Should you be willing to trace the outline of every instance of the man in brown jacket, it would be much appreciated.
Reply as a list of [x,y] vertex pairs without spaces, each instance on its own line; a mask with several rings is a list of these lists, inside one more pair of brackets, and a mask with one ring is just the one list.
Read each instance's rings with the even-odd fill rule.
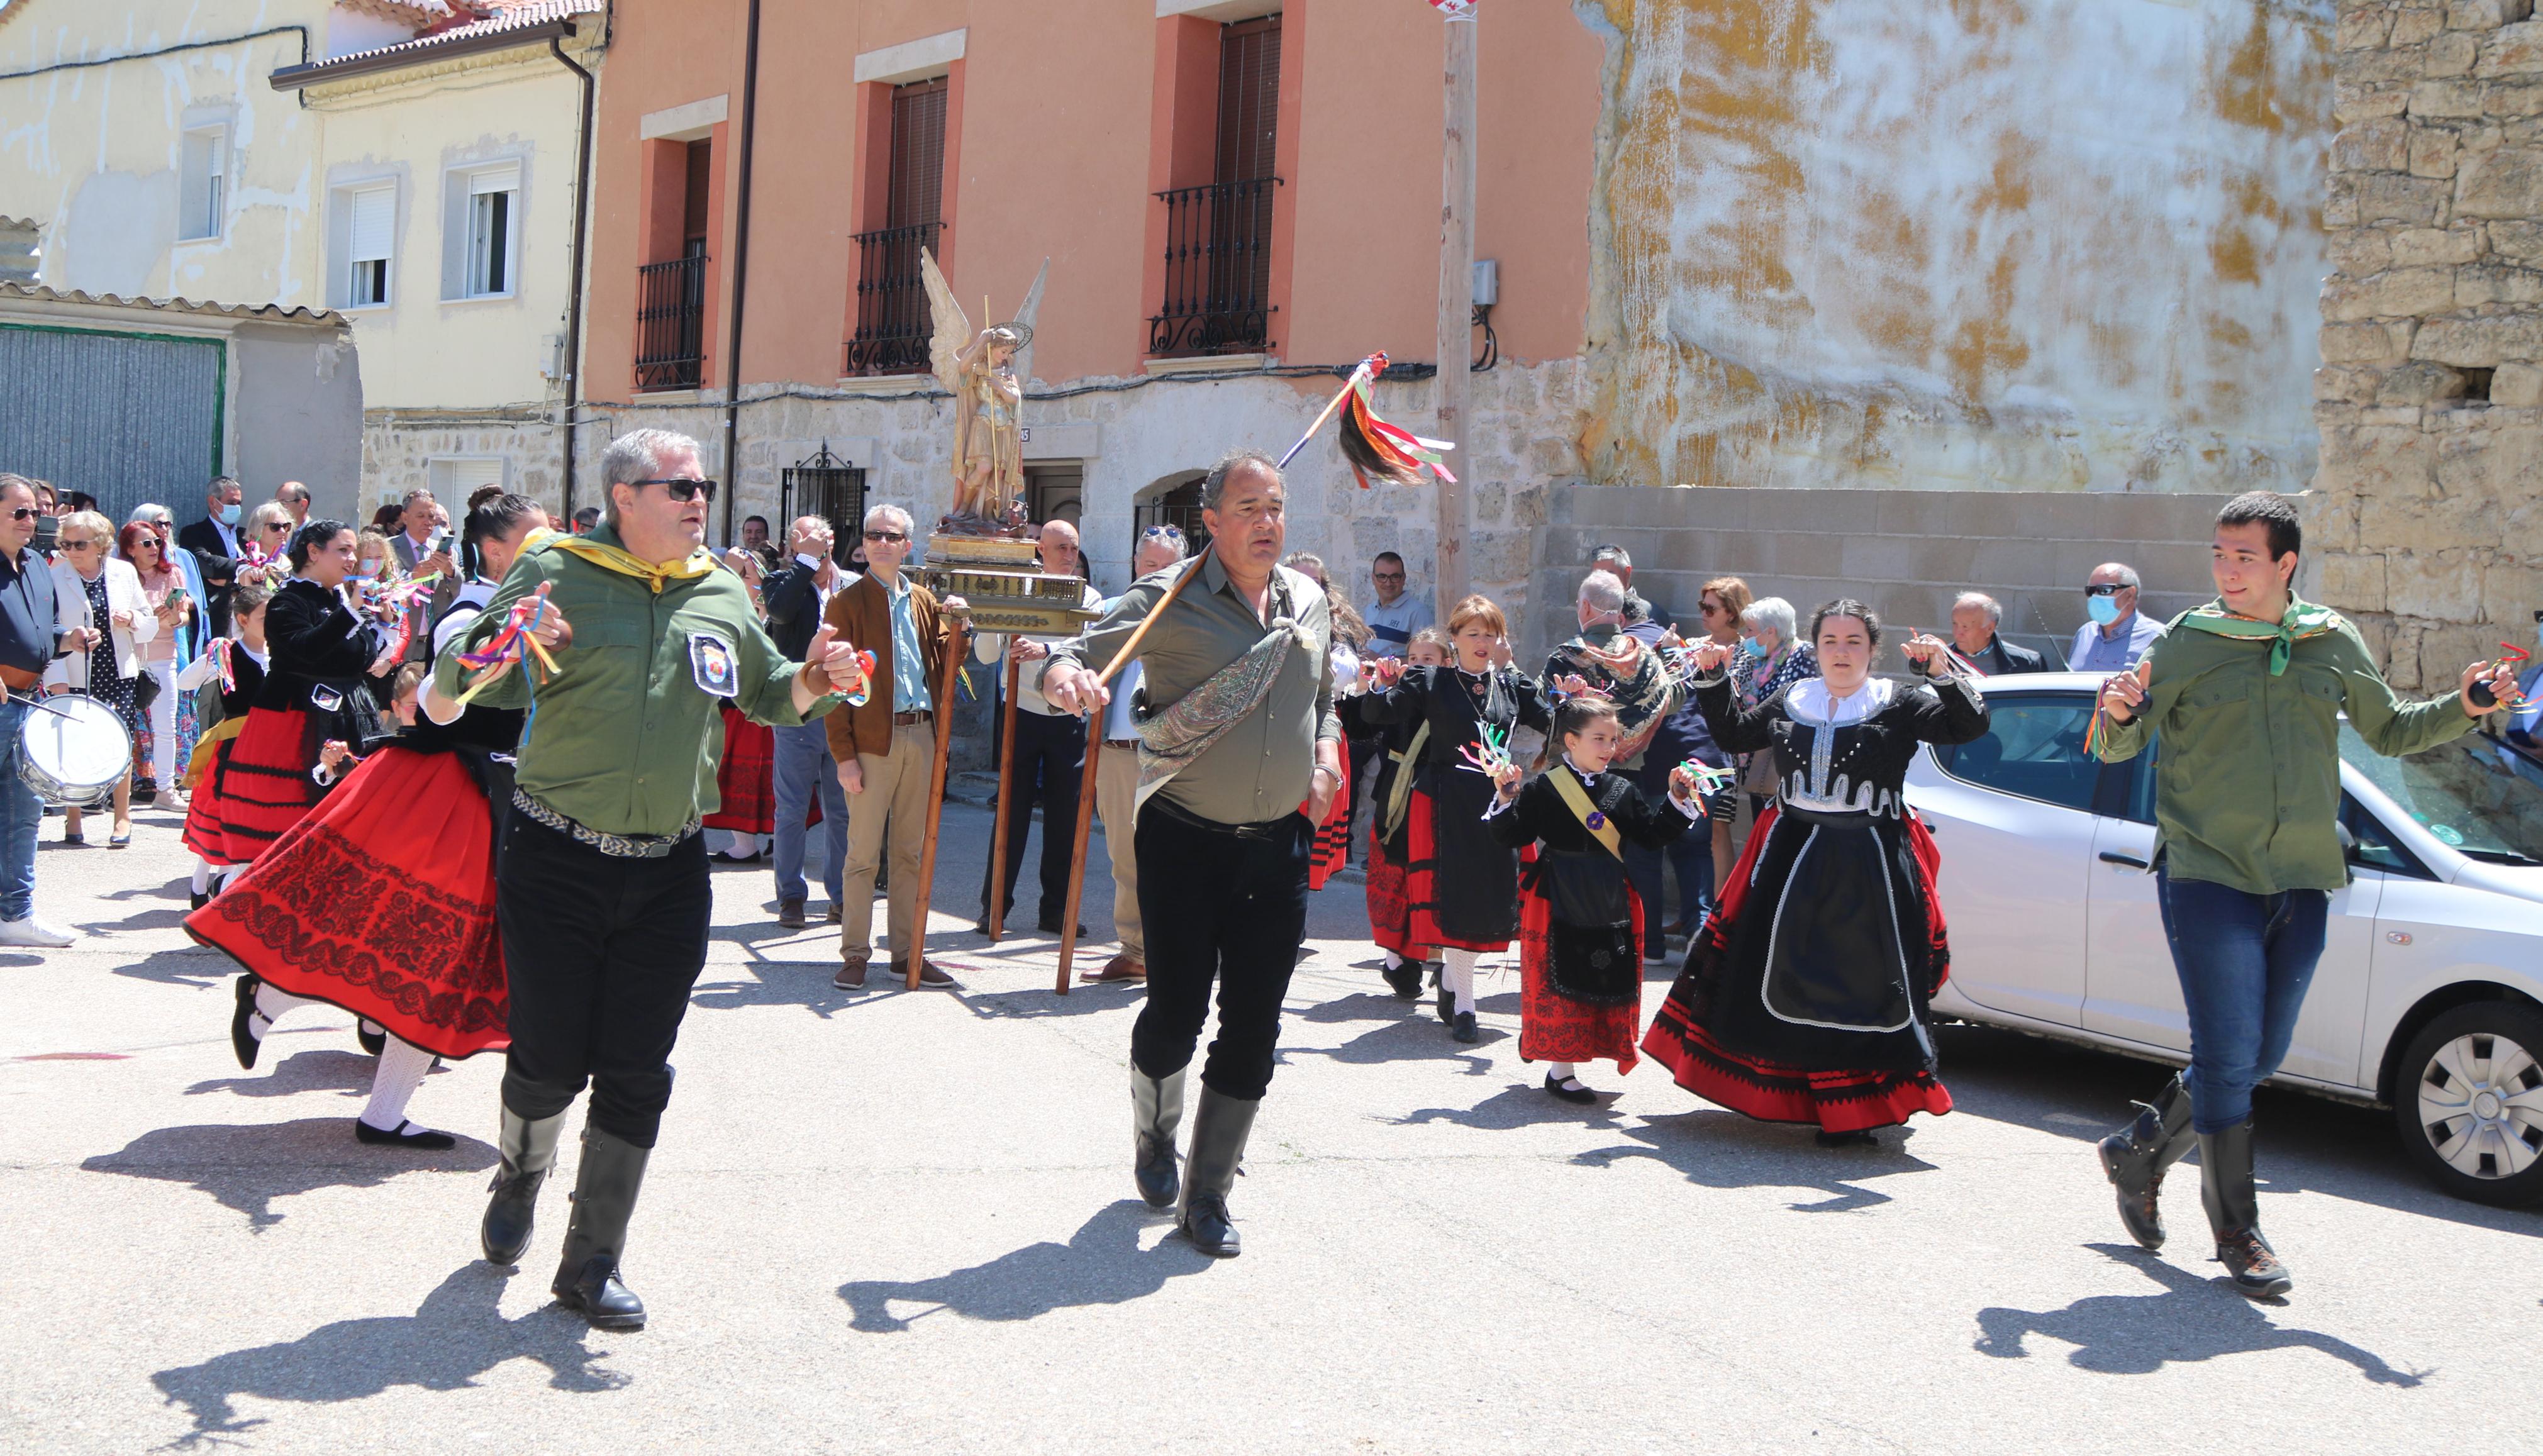
[[[863,988],[871,956],[874,885],[887,844],[890,858],[887,931],[894,976],[905,977],[915,916],[925,910],[916,904],[928,790],[936,746],[932,694],[950,643],[951,625],[933,595],[899,571],[912,546],[912,517],[897,505],[881,504],[868,511],[862,529],[868,572],[831,597],[823,616],[838,638],[876,654],[874,681],[864,705],[839,707],[823,720],[842,787],[852,802],[844,887],[842,964],[833,981],[841,989]],[[920,985],[951,986],[953,978],[931,963],[921,962]],[[964,603],[949,596],[944,611],[961,611]]]

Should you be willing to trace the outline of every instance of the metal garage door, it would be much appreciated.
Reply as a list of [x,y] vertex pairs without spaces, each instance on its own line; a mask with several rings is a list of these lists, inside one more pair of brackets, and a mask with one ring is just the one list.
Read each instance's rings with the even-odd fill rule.
[[200,516],[205,484],[221,471],[226,349],[221,340],[0,323],[0,469],[53,482],[60,492],[81,491],[96,497],[103,511],[118,524],[143,500],[166,504],[181,523]]

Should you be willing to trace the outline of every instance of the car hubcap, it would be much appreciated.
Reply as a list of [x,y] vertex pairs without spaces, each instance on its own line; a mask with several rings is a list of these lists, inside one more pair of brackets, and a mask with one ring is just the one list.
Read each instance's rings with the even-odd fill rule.
[[2543,1159],[2543,1067],[2525,1047],[2496,1035],[2468,1035],[2447,1042],[2434,1053],[2419,1082],[2418,1099],[2421,1122],[2432,1148],[2454,1170],[2477,1179],[2502,1179],[2523,1173]]

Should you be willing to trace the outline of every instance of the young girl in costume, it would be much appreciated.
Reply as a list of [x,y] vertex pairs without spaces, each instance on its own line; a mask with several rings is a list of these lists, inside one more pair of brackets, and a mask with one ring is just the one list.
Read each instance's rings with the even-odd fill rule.
[[1521,1059],[1550,1062],[1543,1089],[1566,1103],[1591,1104],[1596,1096],[1575,1076],[1576,1063],[1606,1057],[1625,1075],[1636,1065],[1647,911],[1628,881],[1621,856],[1625,843],[1658,850],[1672,843],[1702,814],[1695,777],[1681,764],[1667,775],[1669,808],[1655,808],[1628,777],[1607,771],[1625,737],[1614,702],[1577,695],[1558,708],[1553,722],[1561,759],[1523,788],[1517,764],[1502,763],[1495,774],[1497,797],[1487,819],[1496,841],[1509,850],[1542,846],[1521,874]]
[[[1421,999],[1426,964],[1435,981],[1439,970],[1430,948],[1412,941],[1406,886],[1408,844],[1406,830],[1412,784],[1402,765],[1419,751],[1414,745],[1424,730],[1415,724],[1370,725],[1365,718],[1366,693],[1345,699],[1337,706],[1348,731],[1377,739],[1379,749],[1371,799],[1374,808],[1364,885],[1373,942],[1385,953],[1385,976],[1398,998],[1409,1002]],[[1424,627],[1412,635],[1404,661],[1390,665],[1386,659],[1370,659],[1364,674],[1370,681],[1404,667],[1438,668],[1449,666],[1452,650],[1447,635],[1436,627]]]
[[[1496,840],[1483,818],[1495,797],[1494,766],[1506,758],[1507,735],[1522,725],[1542,732],[1552,728],[1551,707],[1538,683],[1493,659],[1507,631],[1504,615],[1490,599],[1475,594],[1458,603],[1446,624],[1454,650],[1453,666],[1406,668],[1393,685],[1367,695],[1366,722],[1428,730],[1422,752],[1407,757],[1415,779],[1407,813],[1406,885],[1411,943],[1439,948],[1443,970],[1437,1013],[1460,1043],[1479,1040],[1472,976],[1480,954],[1505,950],[1517,931],[1517,858]],[[1572,677],[1561,686],[1576,692],[1586,685]]]
[[263,575],[242,573],[233,590],[231,609],[235,638],[216,640],[174,680],[179,691],[191,692],[216,681],[222,712],[220,722],[197,738],[184,781],[191,797],[182,839],[196,855],[192,881],[192,907],[198,909],[210,898],[211,879],[217,871],[234,868],[219,830],[223,815],[221,788],[230,750],[265,681],[268,658],[265,630],[267,608],[274,587]]

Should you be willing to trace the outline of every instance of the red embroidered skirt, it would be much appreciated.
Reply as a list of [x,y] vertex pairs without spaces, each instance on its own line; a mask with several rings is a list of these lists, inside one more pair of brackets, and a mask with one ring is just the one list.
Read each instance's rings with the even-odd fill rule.
[[[1320,890],[1335,872],[1347,863],[1352,807],[1349,765],[1346,757],[1342,770],[1342,778],[1326,817],[1318,826],[1312,844],[1309,871],[1309,889]],[[1305,813],[1307,805],[1302,803],[1300,811]]]
[[453,1060],[507,1045],[508,994],[496,908],[491,813],[483,789],[455,754],[384,746],[359,765],[328,800],[277,841],[225,890],[185,922],[194,940],[228,954],[250,972],[289,993],[318,999],[379,1024],[413,1044]]
[[189,812],[185,841],[208,862],[221,866],[251,863],[301,820],[326,792],[310,776],[318,758],[322,726],[316,716],[300,709],[259,709],[250,710],[237,736],[219,749]]
[[[1539,890],[1522,888],[1520,906],[1521,1028],[1518,1050],[1522,1060],[1584,1063],[1600,1058],[1613,1059],[1620,1075],[1630,1073],[1640,1060],[1636,1047],[1640,1026],[1638,1004],[1592,1005],[1564,995],[1552,986],[1548,972],[1550,902]],[[1639,975],[1645,919],[1641,901],[1627,888],[1632,910],[1634,964]]]
[[[1429,794],[1418,788],[1411,793],[1405,831],[1409,862],[1405,874],[1409,934],[1414,943],[1426,947],[1463,949],[1481,954],[1507,950],[1507,940],[1484,941],[1462,939],[1445,934],[1435,918],[1441,886],[1435,874],[1436,848],[1433,822],[1436,814]],[[1479,820],[1471,831],[1481,836],[1489,832]]]
[[1377,946],[1408,959],[1422,960],[1429,958],[1428,949],[1412,939],[1406,886],[1407,871],[1385,848],[1378,824],[1372,824],[1365,868],[1365,897],[1372,939]]
[[[748,834],[771,834],[775,826],[775,802],[773,785],[774,729],[754,722],[730,705],[723,708],[724,747],[718,770],[719,808],[701,819],[705,827]],[[813,795],[813,803],[817,809],[818,794]]]
[[[1803,1067],[1741,1054],[1721,1044],[1704,1027],[1708,979],[1728,957],[1733,929],[1745,908],[1755,864],[1767,843],[1776,812],[1772,809],[1757,822],[1713,913],[1700,928],[1683,972],[1644,1037],[1642,1048],[1670,1069],[1676,1084],[1702,1098],[1760,1120],[1813,1124],[1828,1132],[1847,1132],[1902,1123],[1918,1111],[1939,1116],[1953,1110],[1951,1094],[1931,1071]],[[1946,930],[1940,906],[1931,889],[1940,858],[1925,826],[1911,815],[1904,824],[1923,883],[1927,930],[1941,964],[1947,964]]]

